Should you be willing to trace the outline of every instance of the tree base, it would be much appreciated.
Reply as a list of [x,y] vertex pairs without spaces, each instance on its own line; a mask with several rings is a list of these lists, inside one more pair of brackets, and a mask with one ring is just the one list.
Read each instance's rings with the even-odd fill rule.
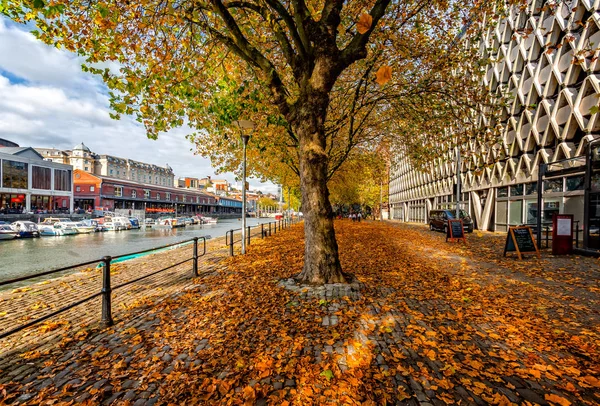
[[346,276],[350,282],[342,283],[320,284],[321,285],[309,284],[305,284],[297,281],[294,277],[280,280],[277,285],[298,294],[300,299],[323,299],[327,300],[347,298],[354,300],[360,300],[361,298],[360,291],[363,285],[357,279],[352,277],[352,275],[346,275]]
[[311,285],[313,286],[318,285],[335,284],[339,283],[344,284],[351,284],[357,281],[352,274],[341,271],[331,274],[324,275],[320,273],[311,273],[304,271],[292,277],[298,284],[305,285]]

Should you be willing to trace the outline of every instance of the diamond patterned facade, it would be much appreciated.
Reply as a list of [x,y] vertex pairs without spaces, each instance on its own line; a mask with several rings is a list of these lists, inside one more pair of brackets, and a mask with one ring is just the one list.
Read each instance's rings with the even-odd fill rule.
[[[471,216],[479,229],[505,231],[509,225],[535,222],[538,210],[536,197],[539,165],[577,157],[585,157],[589,142],[600,138],[600,115],[593,106],[600,104],[600,51],[592,51],[600,46],[600,0],[577,0],[556,2],[554,12],[542,9],[550,2],[540,0],[530,1],[527,10],[512,9],[506,19],[485,33],[481,48],[484,56],[495,62],[489,64],[483,83],[490,92],[509,91],[514,97],[513,104],[504,110],[502,116],[503,131],[502,143],[490,148],[474,142],[467,147],[476,154],[463,160],[460,165],[461,205]],[[392,166],[390,181],[391,218],[405,221],[428,222],[428,212],[433,209],[455,208],[457,180],[455,158],[439,159],[429,172],[420,172],[412,168],[407,160],[398,155]],[[554,212],[575,214],[575,220],[583,221],[585,164],[581,172],[548,180],[543,183],[543,221],[550,221]],[[487,125],[486,118],[480,117],[480,125]],[[547,44],[557,44],[548,52]]]

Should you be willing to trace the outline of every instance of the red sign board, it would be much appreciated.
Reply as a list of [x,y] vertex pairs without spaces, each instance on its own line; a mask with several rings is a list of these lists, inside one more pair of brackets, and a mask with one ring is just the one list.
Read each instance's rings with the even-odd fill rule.
[[553,217],[552,246],[552,255],[567,255],[572,253],[573,249],[573,215],[569,214],[554,214]]

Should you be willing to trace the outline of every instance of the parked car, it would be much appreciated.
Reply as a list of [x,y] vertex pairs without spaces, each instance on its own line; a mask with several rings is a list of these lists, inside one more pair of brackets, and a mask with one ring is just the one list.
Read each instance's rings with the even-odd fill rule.
[[[448,224],[448,219],[452,220],[456,219],[456,210],[431,210],[429,214],[429,224],[430,230],[440,230],[447,234]],[[466,211],[462,210],[460,212],[460,218],[463,222],[463,227],[466,232],[472,233],[474,228],[473,222],[471,218]]]

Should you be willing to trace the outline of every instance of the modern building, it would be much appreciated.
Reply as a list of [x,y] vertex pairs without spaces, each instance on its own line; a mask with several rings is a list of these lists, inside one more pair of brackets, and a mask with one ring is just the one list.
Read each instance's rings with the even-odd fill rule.
[[38,148],[36,149],[45,159],[53,162],[69,164],[74,168],[91,174],[104,176],[141,183],[171,187],[175,186],[175,179],[173,170],[168,164],[163,167],[156,165],[118,157],[112,155],[98,154],[91,151],[85,144],[81,143],[70,150],[61,150],[53,148]]
[[[515,101],[503,111],[502,123],[504,130],[501,142],[491,147],[474,142],[468,145],[469,156],[462,160],[457,171],[457,155],[452,152],[433,163],[428,171],[417,171],[398,150],[392,165],[389,186],[392,218],[412,222],[427,222],[430,209],[456,207],[456,181],[460,178],[460,204],[474,219],[479,230],[506,231],[510,225],[531,224],[541,215],[543,222],[551,221],[553,213],[571,213],[585,231],[587,248],[600,249],[600,169],[595,160],[597,147],[591,145],[600,139],[600,116],[597,107],[600,95],[600,61],[595,47],[600,43],[600,21],[597,2],[582,0],[555,2],[555,7],[541,7],[547,2],[532,0],[526,9],[513,8],[507,17],[496,26],[489,28],[482,37],[481,52],[490,61],[482,84],[491,92],[511,92]],[[542,193],[542,205],[538,208],[537,193],[539,187]],[[487,125],[485,117],[479,117],[483,126]],[[550,50],[545,44],[555,44]]]
[[19,214],[25,212],[45,212],[58,211],[71,212],[73,208],[73,186],[72,167],[68,165],[46,161],[36,150],[30,147],[6,146],[1,145],[17,145],[4,140],[0,145],[0,214]]
[[75,200],[76,207],[86,210],[111,211],[118,209],[145,210],[146,213],[177,213],[181,214],[226,213],[241,213],[241,201],[232,198],[220,197],[198,190],[186,189],[149,184],[145,184],[101,175],[92,175],[81,169],[74,170]]

